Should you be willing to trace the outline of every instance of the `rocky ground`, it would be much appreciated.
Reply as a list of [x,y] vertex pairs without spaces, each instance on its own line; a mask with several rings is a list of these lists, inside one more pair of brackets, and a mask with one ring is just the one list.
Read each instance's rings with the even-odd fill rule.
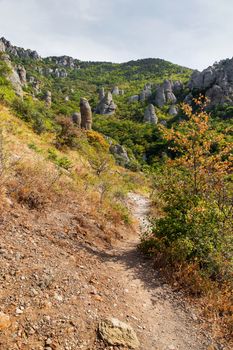
[[[120,347],[108,345],[98,338],[98,322],[113,317],[131,325],[137,336],[142,350],[194,350],[215,349],[210,345],[211,341],[196,314],[184,300],[182,294],[174,293],[169,286],[154,270],[152,264],[137,251],[139,227],[135,222],[135,230],[126,232],[122,227],[121,240],[115,240],[112,246],[107,242],[106,233],[95,220],[79,214],[75,203],[71,203],[65,211],[59,210],[44,213],[30,212],[24,208],[9,203],[9,208],[4,208],[0,223],[0,259],[1,263],[0,280],[0,350],[72,350],[119,349]],[[146,218],[149,208],[149,200],[133,193],[130,197],[130,206],[135,219],[140,221],[142,231],[148,223]]]

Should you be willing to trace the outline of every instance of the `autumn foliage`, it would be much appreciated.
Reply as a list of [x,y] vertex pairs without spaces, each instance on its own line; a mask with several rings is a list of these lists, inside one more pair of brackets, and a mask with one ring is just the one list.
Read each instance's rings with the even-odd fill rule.
[[[224,135],[218,134],[210,126],[210,117],[205,109],[206,100],[201,96],[194,101],[194,107],[183,103],[184,119],[174,128],[169,129],[161,127],[162,134],[169,144],[172,157],[167,160],[165,165],[154,177],[154,185],[156,193],[156,199],[163,208],[162,214],[152,220],[152,231],[146,234],[142,239],[141,247],[145,251],[154,256],[159,264],[173,267],[181,276],[181,282],[186,284],[192,293],[198,295],[203,294],[210,290],[210,285],[214,286],[225,295],[225,291],[232,288],[233,264],[232,205],[232,150]],[[229,296],[222,313],[222,306],[217,308],[222,318],[226,316],[228,324],[232,314]],[[182,276],[181,270],[190,272]]]

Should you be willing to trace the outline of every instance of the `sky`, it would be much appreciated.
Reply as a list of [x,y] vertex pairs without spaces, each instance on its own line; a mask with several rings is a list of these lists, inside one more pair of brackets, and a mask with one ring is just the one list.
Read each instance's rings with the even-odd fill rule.
[[0,0],[0,35],[11,41],[12,44],[26,48],[35,49],[42,57],[51,56],[68,55],[82,60],[124,62],[134,59],[149,58],[161,58],[188,67],[201,70],[215,62],[233,55],[232,41],[233,35],[233,0]]

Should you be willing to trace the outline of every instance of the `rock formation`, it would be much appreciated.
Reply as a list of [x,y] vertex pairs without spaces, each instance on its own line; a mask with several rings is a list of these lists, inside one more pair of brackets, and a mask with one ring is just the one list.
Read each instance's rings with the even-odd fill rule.
[[47,58],[49,61],[66,68],[70,68],[72,69],[76,67],[77,65],[77,63],[75,59],[69,56],[62,56],[58,57],[52,56]]
[[145,111],[144,116],[144,120],[142,120],[146,123],[157,124],[158,122],[158,118],[155,112],[155,108],[153,104],[149,104]]
[[81,98],[80,101],[81,120],[81,127],[87,130],[91,130],[92,126],[92,113],[91,108],[87,99],[83,98]]
[[110,146],[110,151],[114,156],[116,159],[117,163],[121,165],[125,165],[130,162],[129,156],[128,156],[127,152],[123,146],[119,144],[115,144]]
[[139,95],[132,95],[134,96],[130,96],[128,99],[129,104],[130,103],[139,101]]
[[99,101],[101,101],[105,96],[105,91],[103,87],[102,86],[99,90]]
[[52,95],[50,91],[47,91],[45,95],[45,102],[47,107],[50,108],[52,103]]
[[115,112],[117,107],[113,100],[112,95],[110,92],[107,92],[106,94],[101,100],[96,109],[96,113],[104,115],[113,115]]
[[162,107],[166,104],[175,104],[177,100],[175,95],[173,91],[173,85],[172,81],[168,80],[165,80],[162,84],[157,87],[155,99],[155,103],[158,107]]
[[27,82],[26,77],[26,70],[23,66],[19,65],[17,67],[17,72],[18,74],[22,85],[26,85]]
[[118,320],[119,319],[112,318],[101,321],[99,325],[99,333],[102,339],[110,345],[115,346],[121,346],[132,349],[136,349],[139,348],[140,344],[137,337],[136,333],[134,331],[131,326]]
[[169,112],[168,113],[173,116],[176,116],[178,113],[177,107],[175,105],[171,105],[169,109]]
[[139,100],[143,102],[147,100],[152,94],[152,85],[149,83],[145,84],[145,85],[143,89],[139,95]]
[[[210,107],[213,107],[219,104],[223,104],[224,103],[233,105],[233,58],[231,59],[227,59],[214,64],[214,65],[205,69],[201,72],[197,71],[194,71],[189,81],[188,86],[192,94],[196,95],[197,93],[201,93],[206,95],[210,100]],[[193,95],[189,95],[189,97],[186,96],[186,100],[191,99]]]
[[11,84],[15,92],[19,97],[23,97],[23,95],[22,84],[18,73],[17,68],[14,67],[11,61],[9,56],[7,54],[3,53],[1,56],[1,59],[5,62],[8,67],[10,71],[9,75],[7,77]]
[[78,127],[80,128],[81,126],[81,114],[77,112],[76,112],[72,115],[71,119],[72,117],[72,122]]
[[112,95],[119,95],[119,87],[118,86],[114,86],[114,88],[112,90]]
[[30,49],[26,50],[25,49],[15,46],[11,45],[11,43],[3,37],[1,38],[0,39],[0,52],[1,50],[1,49],[7,53],[14,56],[25,59],[29,59],[39,60],[40,58],[40,57],[36,51],[28,50]]

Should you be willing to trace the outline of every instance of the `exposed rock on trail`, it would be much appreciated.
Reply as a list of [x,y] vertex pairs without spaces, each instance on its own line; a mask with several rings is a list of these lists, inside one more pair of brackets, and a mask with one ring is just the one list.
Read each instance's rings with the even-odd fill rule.
[[114,318],[110,318],[112,319],[107,319],[100,322],[99,327],[99,331],[100,335],[104,341],[111,345],[120,346],[125,346],[133,349],[137,349],[138,348],[140,344],[134,331],[129,325],[122,322]]

